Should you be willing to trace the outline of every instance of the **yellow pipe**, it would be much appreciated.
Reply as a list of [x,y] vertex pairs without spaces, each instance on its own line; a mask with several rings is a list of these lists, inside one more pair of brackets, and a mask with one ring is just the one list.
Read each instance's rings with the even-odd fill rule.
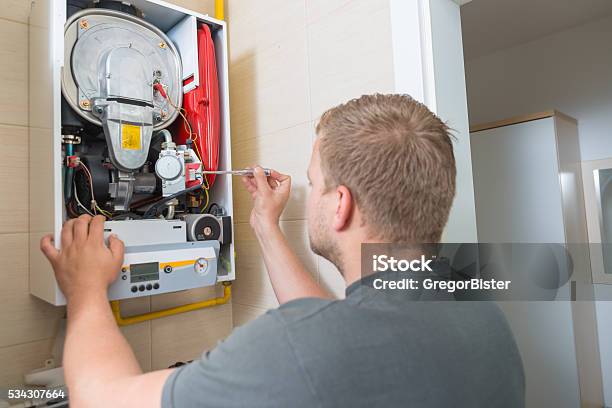
[[200,309],[226,304],[231,298],[231,282],[223,282],[224,288],[223,296],[203,301],[166,309],[158,311],[146,313],[134,316],[126,317],[121,316],[119,301],[111,301],[111,309],[116,321],[119,326],[123,326],[142,322],[183,313]]
[[215,0],[214,6],[215,8],[215,18],[219,20],[224,20],[224,0]]

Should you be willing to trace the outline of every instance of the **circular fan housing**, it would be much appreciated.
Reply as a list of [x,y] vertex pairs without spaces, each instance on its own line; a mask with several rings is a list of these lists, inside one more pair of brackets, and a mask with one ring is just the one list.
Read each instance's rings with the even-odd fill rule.
[[[104,72],[111,70],[105,64],[109,63],[108,55],[115,55],[113,63],[117,65],[117,59],[123,57],[123,64],[118,71],[116,66],[112,67],[114,72],[129,78],[132,71],[139,70],[137,77],[132,81],[123,81],[121,86],[112,90],[117,98],[129,98],[134,101],[153,105],[153,130],[166,128],[178,116],[178,112],[173,106],[182,106],[182,68],[178,52],[175,46],[164,33],[154,26],[143,20],[131,15],[117,11],[92,8],[76,13],[66,22],[64,40],[65,65],[62,74],[62,92],[67,102],[78,114],[91,123],[102,126],[99,116],[93,112],[95,99],[109,97],[107,89],[103,89],[106,79]],[[165,86],[168,99],[153,90],[154,82],[159,82]]]

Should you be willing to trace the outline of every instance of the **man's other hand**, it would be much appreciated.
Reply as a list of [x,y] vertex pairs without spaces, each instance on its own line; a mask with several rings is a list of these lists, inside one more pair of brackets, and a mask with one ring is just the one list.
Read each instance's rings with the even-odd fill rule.
[[289,197],[291,186],[291,180],[290,176],[272,170],[270,176],[266,177],[263,169],[259,166],[255,166],[253,176],[247,176],[243,177],[243,181],[253,200],[253,207],[250,219],[250,224],[256,231],[263,227],[273,226],[278,224],[280,216],[286,205]]
[[54,245],[52,235],[47,235],[41,239],[40,248],[50,262],[61,290],[68,300],[78,293],[87,294],[96,291],[106,291],[108,287],[116,278],[122,265],[124,257],[124,243],[113,235],[109,237],[108,246],[105,244],[103,235],[105,217],[99,216],[82,215],[76,219],[71,219],[64,224],[61,234],[61,249],[57,250]]

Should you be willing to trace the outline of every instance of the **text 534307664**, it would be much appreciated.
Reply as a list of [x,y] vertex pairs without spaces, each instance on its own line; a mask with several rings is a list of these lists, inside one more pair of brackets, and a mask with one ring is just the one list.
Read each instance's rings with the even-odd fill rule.
[[65,394],[64,390],[60,389],[7,389],[7,395],[8,399],[48,399],[65,398]]

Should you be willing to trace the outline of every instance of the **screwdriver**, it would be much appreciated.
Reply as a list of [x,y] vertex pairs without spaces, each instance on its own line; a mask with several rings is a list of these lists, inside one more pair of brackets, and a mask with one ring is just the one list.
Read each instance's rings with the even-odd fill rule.
[[[206,174],[211,174],[222,175],[226,174],[240,176],[253,176],[254,169],[250,168],[244,168],[246,169],[232,170],[216,170],[218,171],[205,170],[201,173]],[[266,176],[270,176],[272,170],[268,168],[263,168],[264,173]]]

